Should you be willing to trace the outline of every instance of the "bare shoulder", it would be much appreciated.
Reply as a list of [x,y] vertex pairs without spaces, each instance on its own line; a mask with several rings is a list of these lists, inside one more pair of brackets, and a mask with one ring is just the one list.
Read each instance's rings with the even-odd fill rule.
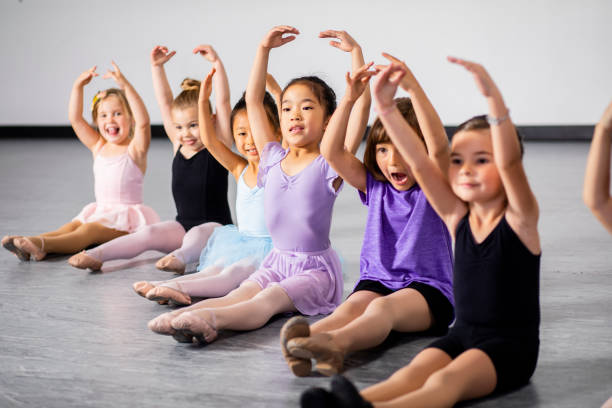
[[532,254],[537,255],[541,254],[541,247],[538,229],[537,226],[539,217],[537,211],[535,213],[528,216],[517,214],[509,209],[508,209],[505,214],[506,221],[508,224],[517,235],[520,240]]

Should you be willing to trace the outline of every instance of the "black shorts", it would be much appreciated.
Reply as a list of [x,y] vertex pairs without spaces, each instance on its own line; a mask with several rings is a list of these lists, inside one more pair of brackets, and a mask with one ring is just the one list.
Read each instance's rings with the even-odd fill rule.
[[535,370],[537,362],[539,346],[538,334],[526,335],[517,332],[513,335],[493,328],[481,328],[462,324],[451,328],[446,336],[433,342],[429,347],[438,348],[445,352],[453,359],[469,349],[478,349],[484,352],[491,360],[496,370],[497,380],[495,392],[506,392],[521,387],[528,382]]
[[[436,335],[442,335],[447,332],[448,327],[454,318],[454,307],[446,297],[437,289],[429,285],[414,281],[405,288],[410,288],[419,292],[425,299],[433,317],[433,324],[427,332]],[[373,292],[386,296],[397,291],[388,288],[378,281],[368,280],[360,280],[353,291],[353,293],[363,290],[367,290]]]

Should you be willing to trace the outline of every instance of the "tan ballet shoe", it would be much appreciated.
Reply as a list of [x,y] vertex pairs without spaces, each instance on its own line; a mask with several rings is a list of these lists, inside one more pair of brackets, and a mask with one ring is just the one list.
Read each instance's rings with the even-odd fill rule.
[[170,313],[165,313],[149,321],[147,325],[149,329],[158,334],[167,335],[173,335],[177,332],[171,325],[172,320],[177,316]]
[[172,320],[171,325],[174,330],[188,337],[190,335],[194,337],[201,343],[209,343],[213,341],[217,338],[218,334],[215,324],[215,318],[211,311],[211,322],[207,321],[204,317],[201,316],[201,311],[197,312],[184,312],[174,319]]
[[156,268],[160,270],[165,271],[173,272],[177,274],[183,275],[185,271],[185,264],[171,254],[169,254],[158,260],[156,264]]
[[135,292],[141,296],[146,298],[146,294],[156,286],[147,281],[137,281],[139,282],[135,282],[132,286]]
[[93,271],[100,271],[102,267],[103,263],[95,258],[86,253],[86,251],[81,251],[68,259],[69,264],[76,268],[83,269],[89,269]]
[[153,301],[167,301],[165,302],[171,301],[178,305],[191,305],[191,299],[189,295],[173,288],[165,286],[156,286],[146,293],[146,298]]
[[344,353],[333,341],[332,336],[328,333],[319,333],[308,337],[295,338],[287,342],[287,348],[291,355],[301,358],[314,358],[316,361],[316,370],[320,373],[326,376],[331,376],[338,373],[342,370],[344,358]]
[[25,237],[20,237],[13,240],[14,246],[23,251],[28,253],[34,260],[39,261],[45,258],[47,254],[44,250],[44,241],[43,237],[39,238],[41,242],[41,248],[39,248],[29,239]]
[[4,236],[1,241],[2,246],[6,249],[11,252],[16,256],[17,256],[19,260],[24,261],[30,261],[30,254],[27,252],[20,249],[15,246],[14,241],[17,238],[22,238],[19,236]]
[[291,354],[287,348],[288,341],[295,338],[307,337],[310,335],[309,324],[305,318],[301,316],[297,316],[288,320],[281,329],[280,334],[281,351],[290,369],[295,376],[302,377],[308,376],[311,373],[312,365],[310,358],[299,358]]

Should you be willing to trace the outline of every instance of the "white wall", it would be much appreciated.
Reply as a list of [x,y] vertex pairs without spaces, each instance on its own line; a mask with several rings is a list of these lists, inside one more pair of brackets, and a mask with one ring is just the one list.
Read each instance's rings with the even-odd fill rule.
[[[67,102],[72,83],[79,73],[96,63],[103,73],[113,58],[146,101],[153,123],[160,123],[160,115],[153,96],[149,66],[149,52],[155,44],[165,44],[178,53],[166,68],[174,91],[185,76],[200,78],[209,70],[208,61],[191,54],[192,47],[201,43],[213,44],[224,61],[229,74],[233,103],[244,89],[257,44],[271,26],[290,23],[302,31],[299,39],[271,53],[270,70],[282,85],[296,75],[319,74],[341,95],[344,89],[343,74],[349,67],[349,56],[329,46],[316,35],[326,28],[346,29],[361,43],[367,60],[384,62],[379,52],[387,51],[405,60],[425,88],[446,124],[456,124],[486,108],[469,75],[445,61],[445,55],[452,54],[484,63],[501,88],[516,124],[594,124],[612,97],[612,0],[547,0],[391,1],[335,0],[279,1],[224,0],[210,1],[184,0],[178,1],[0,0],[0,53],[2,60],[2,86],[5,96],[0,102],[0,125],[67,124]],[[95,91],[113,85],[107,81],[96,79],[86,89],[86,107]]]

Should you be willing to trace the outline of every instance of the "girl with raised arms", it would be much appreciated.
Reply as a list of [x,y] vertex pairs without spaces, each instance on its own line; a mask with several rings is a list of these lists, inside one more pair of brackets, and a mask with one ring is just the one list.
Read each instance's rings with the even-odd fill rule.
[[508,391],[526,384],[535,370],[539,346],[539,273],[541,248],[537,226],[539,210],[522,165],[522,151],[519,139],[500,92],[482,65],[450,57],[451,62],[461,65],[474,75],[477,86],[489,104],[489,115],[475,117],[460,125],[451,142],[451,159],[447,178],[442,171],[428,156],[416,133],[405,121],[393,100],[397,87],[407,72],[401,64],[395,63],[384,69],[374,87],[376,106],[383,125],[433,207],[443,220],[455,241],[454,286],[456,321],[449,333],[415,356],[409,365],[399,370],[388,379],[358,392],[348,380],[341,376],[332,378],[332,392],[319,388],[308,389],[302,396],[302,406],[367,407],[451,407],[460,401],[482,397],[497,391]]
[[[182,274],[187,264],[196,262],[208,239],[216,227],[232,223],[227,197],[227,170],[219,164],[201,142],[198,120],[198,102],[200,82],[192,79],[186,79],[181,83],[182,91],[174,100],[163,65],[176,54],[163,46],[155,46],[151,52],[151,65],[155,95],[160,108],[165,131],[172,144],[173,153],[172,174],[172,191],[177,210],[176,220],[159,222],[142,229],[137,232],[88,251],[84,251],[72,257],[68,263],[78,268],[100,270],[104,262],[115,259],[127,259],[132,258],[147,250],[156,250],[170,254],[157,261],[157,268]],[[229,87],[223,64],[214,49],[208,45],[201,45],[193,50],[209,60],[218,73],[215,83],[216,93],[216,115],[217,133],[227,146],[231,146],[231,132],[228,125],[230,116]]]
[[151,135],[149,117],[143,101],[113,61],[113,70],[108,70],[103,78],[113,78],[119,88],[112,88],[96,93],[91,108],[94,126],[88,124],[83,115],[83,88],[97,75],[95,66],[81,74],[74,83],[69,101],[69,120],[78,138],[92,153],[94,160],[95,195],[96,202],[88,204],[74,219],[56,230],[34,236],[5,236],[2,240],[2,246],[15,253],[20,260],[25,261],[31,258],[37,261],[44,259],[48,253],[71,254],[95,244],[101,244],[116,238],[139,230],[147,225],[158,222],[159,218],[154,210],[142,203],[143,194],[142,190]]

